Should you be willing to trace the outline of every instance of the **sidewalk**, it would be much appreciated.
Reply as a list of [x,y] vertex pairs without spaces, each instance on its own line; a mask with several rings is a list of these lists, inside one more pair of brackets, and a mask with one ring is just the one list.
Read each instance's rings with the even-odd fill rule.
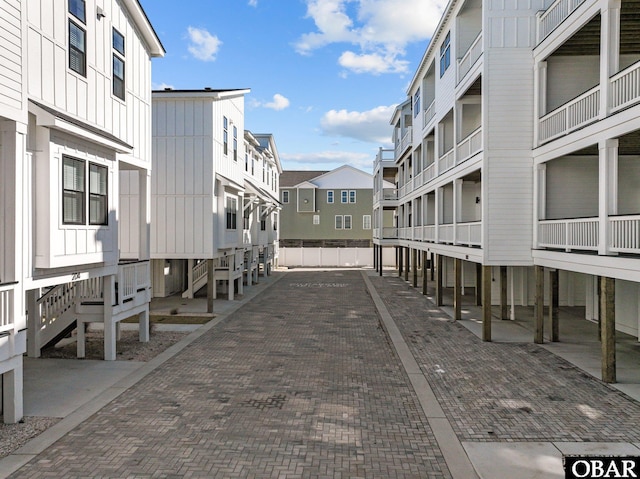
[[[229,306],[214,319],[153,360],[123,374],[85,403],[76,402],[64,419],[11,456],[0,461],[0,477],[159,477],[448,478],[564,478],[561,462],[562,453],[640,455],[640,404],[616,389],[597,380],[569,362],[551,353],[548,348],[526,343],[484,343],[471,332],[476,326],[473,308],[467,309],[468,320],[456,322],[400,278],[353,270],[277,272]],[[496,319],[494,338],[500,336],[500,327],[527,327]]]

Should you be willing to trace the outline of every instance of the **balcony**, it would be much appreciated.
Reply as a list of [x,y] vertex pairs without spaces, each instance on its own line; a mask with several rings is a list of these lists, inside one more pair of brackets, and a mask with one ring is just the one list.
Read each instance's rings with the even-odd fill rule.
[[458,83],[462,81],[483,53],[482,44],[482,32],[480,32],[472,44],[463,56],[462,58],[458,59],[458,74],[457,79]]
[[456,163],[455,160],[455,153],[454,148],[452,148],[446,152],[440,157],[439,162],[439,172],[442,173],[454,167]]
[[482,150],[482,129],[480,126],[458,144],[457,153],[455,164],[458,164],[463,162],[470,158]]
[[431,120],[435,117],[436,111],[435,102],[435,98],[430,104],[428,108],[424,111],[423,120],[423,128],[426,128]]
[[[573,250],[598,251],[600,245],[599,224],[599,218],[588,218],[542,221],[538,221],[538,246],[545,248],[561,248],[568,252]],[[608,217],[610,235],[607,247],[608,251],[615,253],[621,253],[640,254],[640,215]]]
[[16,283],[11,283],[9,284],[4,284],[0,285],[0,335],[14,329],[14,298]]
[[583,0],[556,0],[547,10],[538,14],[537,23],[537,42],[539,43],[551,33],[556,28],[574,11],[585,1]]
[[413,140],[412,127],[408,126],[403,134],[401,139],[397,143],[395,150],[395,159],[398,160],[411,145]]
[[539,121],[539,142],[544,143],[565,135],[584,126],[597,120],[600,112],[600,87],[598,85],[542,117]]
[[640,62],[636,62],[610,78],[611,88],[611,112],[614,113],[638,102],[640,98]]

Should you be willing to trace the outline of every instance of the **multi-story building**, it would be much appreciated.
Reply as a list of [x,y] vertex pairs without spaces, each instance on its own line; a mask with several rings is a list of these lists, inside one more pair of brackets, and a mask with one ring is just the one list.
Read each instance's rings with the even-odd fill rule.
[[[542,343],[545,282],[549,287],[547,303],[584,306],[586,319],[599,319],[608,335],[602,357],[612,358],[611,334],[614,329],[638,336],[640,263],[636,264],[640,252],[639,225],[637,146],[640,88],[638,78],[640,52],[635,41],[638,7],[637,3],[597,0],[514,3],[453,0],[447,7],[409,87],[406,101],[398,106],[392,120],[395,150],[381,150],[375,162],[374,243],[399,247],[400,268],[414,262],[418,252],[437,263],[436,300],[442,302],[442,287],[454,286],[454,315],[460,317],[461,289],[475,286],[477,301],[483,304],[483,336],[491,340],[491,291],[503,318],[513,315],[514,305],[535,305],[534,340]],[[602,374],[607,381],[615,377],[614,363],[609,358]],[[551,340],[557,339],[557,308],[552,308]],[[396,183],[393,189],[381,188],[383,178]]]
[[164,55],[164,49],[137,0],[126,0],[106,4],[92,0],[72,0],[59,2],[3,2],[0,8],[0,44],[3,52],[0,64],[0,129],[1,187],[0,224],[0,369],[2,376],[4,422],[16,422],[22,415],[22,353],[39,356],[41,348],[70,330],[77,329],[79,358],[84,356],[84,333],[87,322],[104,323],[104,358],[113,361],[119,320],[139,314],[141,340],[148,340],[148,314],[150,295],[149,270],[148,202],[151,153],[151,58]]
[[[281,178],[280,191],[282,206],[280,244],[281,266],[360,266],[372,264],[372,175],[348,165],[344,165],[331,171],[284,171]],[[391,183],[385,187],[393,187]]]
[[260,264],[267,275],[275,254],[275,238],[277,234],[277,189],[281,167],[273,135],[254,135],[244,129],[244,98],[249,89],[217,90],[206,88],[202,90],[167,90],[153,92],[153,154],[151,244],[153,295],[159,297],[182,293],[185,299],[207,285],[210,311],[220,282],[227,290],[229,299],[233,299],[235,292],[243,293],[243,282],[256,281]]

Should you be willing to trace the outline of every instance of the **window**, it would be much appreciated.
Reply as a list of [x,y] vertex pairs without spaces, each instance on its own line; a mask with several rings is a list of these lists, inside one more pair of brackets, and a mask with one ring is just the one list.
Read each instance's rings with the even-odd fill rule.
[[266,212],[263,207],[261,207],[260,212],[260,230],[262,231],[266,231],[267,216],[268,216]]
[[63,161],[63,224],[85,224],[85,162],[80,160],[64,156]]
[[250,229],[250,219],[251,209],[245,206],[244,212],[243,215],[243,229],[246,230]]
[[286,204],[287,203],[289,203],[289,191],[285,190],[283,191],[282,192],[282,202]]
[[414,117],[417,117],[420,112],[420,89],[419,87],[417,91],[414,95],[413,101]]
[[85,0],[69,0],[68,11],[79,20],[83,23],[86,23],[85,6]]
[[371,215],[363,215],[363,228],[364,230],[368,230],[371,229]]
[[278,227],[277,229],[278,222],[278,218],[277,214],[274,214],[273,217],[273,227],[274,231],[277,231]]
[[350,215],[344,215],[344,229],[351,229],[352,227],[352,216]]
[[442,77],[450,65],[450,32],[448,32],[440,48],[440,77]]
[[248,160],[249,156],[248,153],[245,153],[245,171],[248,171]]
[[[87,189],[87,174],[86,170],[87,164],[84,160],[63,156],[63,202],[62,206],[63,224],[86,225],[87,199],[85,193]],[[94,163],[88,163],[88,197],[89,225],[108,225],[108,186],[107,182],[108,168]]]
[[350,190],[349,193],[349,203],[356,203],[356,191],[354,190]]
[[237,198],[227,197],[226,216],[226,229],[233,230],[237,229]]
[[237,128],[234,124],[233,129],[233,160],[237,162],[238,143],[237,138]]
[[334,191],[330,190],[328,191],[327,192],[327,203],[329,204],[333,204],[334,202]]
[[335,229],[343,229],[343,216],[341,215],[336,215],[335,218]]
[[341,192],[341,203],[348,203],[348,191],[344,190],[342,191]]
[[108,171],[106,167],[90,163],[89,166],[89,225],[108,225],[107,177]]
[[69,19],[69,68],[82,76],[86,76],[86,31],[73,21]]
[[113,95],[125,101],[125,78],[124,49],[124,36],[119,33],[116,29],[113,29],[113,48],[115,51],[113,54]]
[[313,215],[313,225],[319,225],[320,223],[320,216],[318,215]]
[[251,175],[254,176],[255,174],[255,159],[256,158],[252,157],[251,162]]
[[226,116],[223,116],[223,154],[226,155],[228,154],[228,120]]

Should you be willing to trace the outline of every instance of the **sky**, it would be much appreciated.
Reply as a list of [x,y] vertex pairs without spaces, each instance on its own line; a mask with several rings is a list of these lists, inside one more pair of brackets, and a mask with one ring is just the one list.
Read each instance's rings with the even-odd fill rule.
[[284,170],[329,170],[347,164],[370,172],[379,147],[391,148],[392,128],[390,122],[395,106],[406,99],[407,90],[446,4],[446,0],[184,0],[178,3],[172,0],[139,0],[166,50],[166,56],[152,60],[152,85],[154,89],[246,88],[252,90],[245,98],[245,129],[255,133],[273,133]]

